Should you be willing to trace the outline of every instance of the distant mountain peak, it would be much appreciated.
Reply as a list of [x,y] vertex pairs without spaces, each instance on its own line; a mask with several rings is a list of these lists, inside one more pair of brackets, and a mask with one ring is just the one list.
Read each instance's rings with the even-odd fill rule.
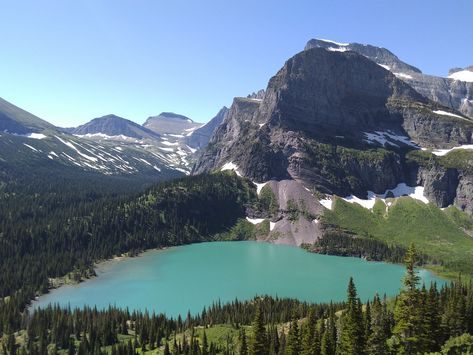
[[151,130],[160,134],[166,134],[183,135],[191,129],[193,128],[197,128],[202,125],[193,121],[193,120],[186,116],[172,112],[163,112],[156,116],[151,116],[144,122],[143,126]]
[[71,130],[68,130],[69,132],[77,135],[98,134],[103,134],[109,136],[124,136],[137,139],[148,138],[156,138],[157,134],[142,126],[134,122],[116,115],[114,114],[107,114],[107,115],[95,118],[85,124]]
[[154,117],[158,117],[174,119],[180,119],[185,120],[189,122],[194,122],[193,120],[186,116],[172,112],[162,112],[157,116],[151,116],[149,119]]

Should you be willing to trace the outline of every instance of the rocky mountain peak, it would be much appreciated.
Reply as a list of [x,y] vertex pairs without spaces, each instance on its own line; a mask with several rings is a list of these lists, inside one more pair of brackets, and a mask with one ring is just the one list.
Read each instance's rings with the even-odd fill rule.
[[395,55],[387,49],[374,46],[355,43],[339,43],[327,40],[313,39],[306,44],[306,49],[317,48],[323,48],[329,51],[336,51],[340,52],[353,51],[362,55],[388,70],[411,86],[422,95],[445,106],[458,111],[470,117],[473,117],[473,74],[472,67],[463,68],[455,68],[450,70],[448,78],[440,77],[424,74],[418,69],[402,61]]
[[353,43],[340,43],[328,40],[318,39],[311,39],[306,43],[305,49],[318,48],[323,48],[330,51],[337,51],[341,52],[350,51],[354,51],[366,57],[389,70],[396,72],[400,72],[404,73],[408,72],[421,73],[419,69],[406,63],[401,60],[394,54],[387,49],[367,44]]
[[165,119],[169,119],[171,120],[175,119],[180,120],[184,120],[190,122],[194,122],[192,119],[186,116],[172,112],[161,112],[160,114],[156,116],[152,116],[148,118],[148,120],[151,119],[158,117]]
[[145,127],[157,133],[163,134],[185,135],[192,130],[197,128],[201,126],[202,124],[194,122],[192,119],[183,115],[170,112],[163,112],[158,115],[149,117],[143,125]]
[[69,130],[69,132],[78,135],[96,135],[100,134],[112,137],[116,137],[120,136],[139,139],[146,138],[158,138],[157,134],[142,126],[132,121],[113,114],[109,114],[107,115],[92,119],[91,121],[85,124]]

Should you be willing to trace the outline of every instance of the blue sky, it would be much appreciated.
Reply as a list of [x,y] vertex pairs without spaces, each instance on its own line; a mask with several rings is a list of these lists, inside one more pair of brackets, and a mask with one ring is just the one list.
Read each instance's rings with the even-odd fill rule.
[[0,49],[0,97],[5,99],[59,126],[74,126],[110,112],[141,123],[149,116],[164,111],[172,111],[187,115],[197,121],[206,122],[224,105],[230,105],[234,96],[242,96],[266,86],[267,82],[289,57],[301,50],[309,38],[328,38],[336,41],[368,43],[388,48],[405,61],[418,67],[425,73],[445,76],[449,68],[473,65],[473,0],[396,0],[325,1],[307,0],[237,0],[82,0],[14,1],[0,0],[0,31],[2,38]]

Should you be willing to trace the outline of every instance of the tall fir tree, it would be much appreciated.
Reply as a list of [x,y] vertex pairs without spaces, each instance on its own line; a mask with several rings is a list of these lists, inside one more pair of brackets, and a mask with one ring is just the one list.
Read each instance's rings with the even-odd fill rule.
[[256,306],[255,315],[252,324],[252,334],[250,347],[249,352],[250,355],[268,355],[268,348],[267,335],[264,321],[260,303],[257,303]]
[[347,291],[347,307],[343,313],[341,319],[341,330],[338,350],[338,354],[343,355],[363,355],[365,350],[364,331],[364,326],[361,302],[357,296],[356,288],[353,279],[350,278]]
[[388,335],[386,331],[389,328],[386,324],[387,320],[385,316],[385,312],[378,295],[376,294],[374,298],[370,308],[371,312],[371,331],[367,339],[367,353],[370,355],[385,355],[389,354],[389,350],[387,344]]
[[423,353],[423,335],[425,332],[424,323],[422,317],[422,308],[420,292],[418,289],[419,279],[415,269],[416,259],[416,250],[413,244],[407,250],[405,259],[406,269],[406,274],[403,281],[403,288],[396,300],[394,314],[396,324],[393,330],[394,344],[394,348],[397,353],[402,355],[405,354],[409,355],[412,354]]
[[288,334],[286,346],[286,354],[289,355],[300,355],[301,353],[301,342],[299,329],[298,322],[296,318],[294,318],[291,324]]

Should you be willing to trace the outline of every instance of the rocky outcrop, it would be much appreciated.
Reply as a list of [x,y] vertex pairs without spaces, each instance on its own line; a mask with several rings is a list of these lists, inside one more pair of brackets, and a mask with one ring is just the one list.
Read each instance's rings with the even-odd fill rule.
[[400,79],[406,82],[422,95],[445,106],[458,111],[472,118],[473,118],[473,82],[464,80],[465,76],[454,75],[461,71],[468,71],[471,67],[464,69],[457,68],[449,71],[449,78],[446,78],[423,74],[420,70],[404,62],[387,49],[369,45],[365,45],[357,43],[338,43],[325,40],[311,39],[306,45],[305,49],[320,48],[324,48],[330,51],[353,51],[360,54],[391,71]]
[[305,46],[305,51],[314,48],[323,48],[332,51],[340,51],[338,52],[352,51],[356,52],[374,61],[378,64],[397,72],[411,72],[422,73],[419,69],[406,63],[401,60],[394,54],[387,49],[375,46],[356,43],[339,43],[327,40],[315,39],[310,39]]
[[420,185],[424,186],[424,196],[439,207],[443,208],[453,204],[455,200],[460,179],[459,176],[459,172],[455,169],[447,169],[437,165],[429,168],[420,168],[418,174],[418,178],[415,185]]
[[460,145],[473,143],[473,121],[457,112],[451,111],[433,103],[426,105],[419,102],[391,100],[388,104],[392,113],[396,112],[403,117],[402,127],[410,138],[422,147],[437,148],[449,148]]
[[473,215],[473,174],[469,173],[460,173],[459,183],[456,191],[456,195],[454,203],[457,207],[466,212],[470,215]]
[[201,127],[187,134],[185,139],[188,146],[196,149],[200,149],[206,146],[214,132],[217,128],[223,121],[228,113],[229,109],[224,106],[210,121]]
[[318,47],[300,53],[288,60],[283,67],[269,82],[263,99],[236,98],[225,120],[217,130],[194,167],[194,173],[217,169],[230,162],[237,165],[242,174],[256,181],[293,178],[324,192],[344,195],[352,193],[364,196],[367,190],[383,192],[404,179],[399,148],[413,146],[406,134],[418,138],[418,142],[427,146],[435,145],[435,135],[448,136],[445,140],[439,140],[439,147],[469,141],[465,135],[440,132],[450,126],[442,123],[428,136],[426,126],[438,121],[448,123],[453,116],[439,116],[433,112],[441,106],[430,102],[390,72],[355,52],[333,52]]

